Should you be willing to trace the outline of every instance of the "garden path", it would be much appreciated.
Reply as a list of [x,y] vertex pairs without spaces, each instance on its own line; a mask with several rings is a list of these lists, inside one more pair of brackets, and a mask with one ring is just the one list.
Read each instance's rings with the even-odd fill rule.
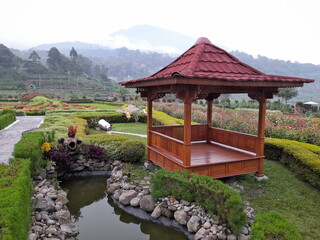
[[4,129],[0,131],[0,163],[3,163],[8,164],[8,160],[12,157],[12,154],[14,149],[14,145],[20,140],[22,133],[28,130],[34,129],[39,127],[42,122],[44,118],[44,116],[19,116],[15,122]]
[[136,136],[141,137],[147,138],[147,135],[143,134],[130,133],[126,132],[112,131],[108,132],[110,133],[123,134]]

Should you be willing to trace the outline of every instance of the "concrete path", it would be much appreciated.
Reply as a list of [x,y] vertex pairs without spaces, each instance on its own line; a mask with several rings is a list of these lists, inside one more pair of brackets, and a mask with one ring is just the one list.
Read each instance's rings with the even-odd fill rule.
[[17,121],[6,128],[0,131],[0,163],[4,163],[7,164],[10,157],[11,158],[12,157],[12,153],[14,149],[14,145],[21,139],[21,136],[23,132],[31,129],[38,128],[42,122],[44,118],[44,116],[25,116],[21,117],[17,117]]
[[138,134],[125,132],[111,131],[107,133],[110,133],[123,134],[136,136],[140,137],[147,138],[147,135],[143,134]]

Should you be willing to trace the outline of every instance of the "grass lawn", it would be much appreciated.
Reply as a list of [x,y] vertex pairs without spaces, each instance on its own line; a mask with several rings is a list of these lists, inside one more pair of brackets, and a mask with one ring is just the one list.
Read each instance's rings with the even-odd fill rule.
[[115,131],[124,132],[140,134],[147,134],[147,124],[145,123],[115,123],[113,124],[112,125],[112,130]]
[[120,107],[118,106],[114,106],[105,104],[93,103],[82,103],[84,104],[80,103],[82,104],[76,104],[79,105],[90,106],[94,107],[99,110],[112,110],[117,111],[115,110],[120,109]]
[[249,201],[258,214],[273,210],[277,211],[288,218],[292,223],[298,227],[303,239],[320,239],[320,192],[306,183],[300,180],[289,170],[280,163],[275,161],[265,160],[265,174],[270,178],[267,181],[257,182],[253,179],[252,174],[234,177],[225,180],[230,181],[236,181],[245,188],[241,193],[243,199]]

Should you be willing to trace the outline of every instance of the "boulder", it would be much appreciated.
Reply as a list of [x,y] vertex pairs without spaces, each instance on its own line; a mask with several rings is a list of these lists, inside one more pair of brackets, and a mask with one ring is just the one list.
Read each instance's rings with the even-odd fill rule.
[[115,190],[120,188],[120,184],[118,183],[112,183],[108,186],[107,191],[107,193],[113,195],[115,191]]
[[124,205],[129,205],[131,200],[135,197],[136,197],[138,193],[134,190],[128,190],[130,191],[125,191],[121,194],[119,198],[119,202],[123,204]]
[[200,218],[197,216],[192,216],[189,221],[188,220],[187,227],[189,232],[197,232],[199,228],[199,226]]
[[161,208],[162,204],[160,204],[156,206],[153,211],[151,215],[151,217],[155,219],[161,216]]
[[130,204],[131,206],[136,207],[140,206],[140,203],[141,197],[136,197],[132,199],[131,198]]
[[161,208],[161,214],[166,217],[172,219],[174,218],[174,213],[167,208],[163,208],[165,207]]
[[62,224],[60,227],[62,232],[64,232],[69,236],[76,236],[78,234],[78,230],[77,226],[73,223],[68,223],[70,224]]
[[187,213],[183,210],[179,210],[175,212],[174,213],[174,217],[175,219],[179,224],[186,225],[187,221]]
[[37,201],[35,207],[34,207],[36,211],[45,211],[51,213],[54,211],[55,204],[54,203],[52,200],[52,199],[46,197],[44,198],[37,199]]
[[199,229],[196,233],[194,237],[194,240],[199,240],[203,238],[204,238],[205,234],[206,236],[208,231],[204,228],[203,227]]
[[70,212],[66,210],[62,210],[58,211],[53,214],[53,218],[58,221],[60,222],[58,223],[65,224],[69,224],[70,222]]
[[155,202],[154,198],[150,195],[147,195],[143,196],[140,200],[140,208],[145,211],[148,212],[152,212],[154,210],[155,206]]
[[69,201],[67,198],[67,193],[63,191],[59,192],[57,196],[57,200],[55,201],[60,202],[64,205],[66,205]]

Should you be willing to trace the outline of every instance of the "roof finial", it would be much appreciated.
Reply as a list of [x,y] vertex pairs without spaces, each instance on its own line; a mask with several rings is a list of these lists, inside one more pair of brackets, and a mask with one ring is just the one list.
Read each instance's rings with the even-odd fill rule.
[[195,44],[205,43],[210,44],[212,44],[208,38],[204,37],[200,37],[200,39],[199,37]]

